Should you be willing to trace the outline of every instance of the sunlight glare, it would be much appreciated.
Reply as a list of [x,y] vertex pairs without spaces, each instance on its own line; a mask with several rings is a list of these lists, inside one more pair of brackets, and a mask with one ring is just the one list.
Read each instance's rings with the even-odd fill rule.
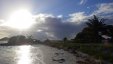
[[27,29],[31,27],[34,23],[34,21],[32,17],[34,17],[32,15],[28,10],[24,9],[19,9],[21,10],[18,10],[12,13],[8,20],[7,24],[6,22],[6,26],[7,26],[18,29],[22,30],[23,29]]
[[19,59],[17,63],[18,64],[31,64],[32,62],[30,61],[32,61],[30,57],[31,56],[30,53],[30,46],[24,45],[25,46],[20,46],[19,48],[18,55],[19,53],[18,57],[19,55]]

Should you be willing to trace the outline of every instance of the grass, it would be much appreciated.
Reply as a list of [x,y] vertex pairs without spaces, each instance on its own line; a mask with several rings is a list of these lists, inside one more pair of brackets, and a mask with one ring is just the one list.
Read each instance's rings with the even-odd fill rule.
[[60,48],[61,48],[65,50],[72,49],[80,51],[88,54],[93,57],[97,59],[103,60],[113,63],[113,45],[112,44],[108,47],[106,47],[102,44],[92,43],[88,44],[90,43],[83,43],[85,44],[81,43],[75,43],[67,42],[63,43],[65,42],[51,43],[50,42],[45,44],[49,45],[53,47]]

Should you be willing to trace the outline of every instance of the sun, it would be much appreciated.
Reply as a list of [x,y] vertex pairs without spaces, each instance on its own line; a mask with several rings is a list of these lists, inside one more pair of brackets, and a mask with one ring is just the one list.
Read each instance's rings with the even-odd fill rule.
[[10,27],[15,28],[21,30],[30,28],[34,23],[33,16],[32,15],[28,10],[24,9],[20,9],[18,10],[17,10],[12,13],[11,14],[7,22],[6,24],[5,22],[5,25]]

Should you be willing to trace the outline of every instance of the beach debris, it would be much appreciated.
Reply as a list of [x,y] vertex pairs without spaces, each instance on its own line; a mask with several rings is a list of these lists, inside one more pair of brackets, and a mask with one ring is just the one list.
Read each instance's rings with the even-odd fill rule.
[[60,52],[56,52],[55,54],[54,52],[55,56],[53,58],[52,56],[52,61],[57,61],[55,62],[61,63],[65,62],[65,58],[64,60],[63,55],[65,53]]

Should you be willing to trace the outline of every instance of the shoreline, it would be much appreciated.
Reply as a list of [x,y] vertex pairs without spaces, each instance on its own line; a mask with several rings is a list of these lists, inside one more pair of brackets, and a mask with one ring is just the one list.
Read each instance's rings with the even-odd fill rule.
[[76,50],[74,51],[73,49],[73,51],[70,49],[65,49],[57,47],[51,46],[52,45],[42,44],[48,46],[59,49],[61,49],[70,53],[74,55],[75,57],[76,55],[76,59],[77,63],[78,64],[84,63],[82,64],[86,63],[84,64],[99,64],[100,62],[100,60],[96,60],[98,59],[93,58],[89,55]]
[[[59,49],[61,49],[68,52],[73,54],[75,57],[76,55],[77,61],[78,64],[83,63],[88,64],[92,63],[90,64],[97,64],[104,63],[109,64],[111,63],[104,60],[95,58],[93,55],[89,55],[88,53],[84,53],[84,52],[77,49],[81,46],[78,46],[78,48],[76,47],[72,48],[74,47],[66,47],[61,44],[63,43],[56,43],[61,45],[57,45],[54,43],[50,44],[52,43],[45,43],[47,44],[43,43],[31,44],[8,44],[4,43],[6,44],[0,44],[0,46],[15,46],[28,45],[36,45],[40,44],[48,46]],[[86,46],[86,45],[85,44],[85,46]],[[88,44],[88,46],[89,46],[89,45]]]
[[[72,47],[63,47],[63,45],[59,46],[61,45],[57,46],[59,45],[56,45],[56,43],[55,43],[51,44],[52,43],[47,43],[42,45],[45,45],[59,49],[62,49],[70,53],[71,53],[76,56],[78,60],[77,61],[78,64],[82,64],[80,63],[85,64],[83,63],[88,64],[113,64],[111,62],[101,59],[94,57],[94,55],[91,55],[87,53],[84,53],[84,52],[80,50],[75,47],[74,48]],[[57,44],[63,44],[61,43],[57,43]],[[88,47],[90,45],[89,43]],[[91,45],[92,45],[92,44],[91,43]],[[90,48],[89,47],[89,49],[90,49]],[[93,52],[92,51],[92,53],[93,53]]]

